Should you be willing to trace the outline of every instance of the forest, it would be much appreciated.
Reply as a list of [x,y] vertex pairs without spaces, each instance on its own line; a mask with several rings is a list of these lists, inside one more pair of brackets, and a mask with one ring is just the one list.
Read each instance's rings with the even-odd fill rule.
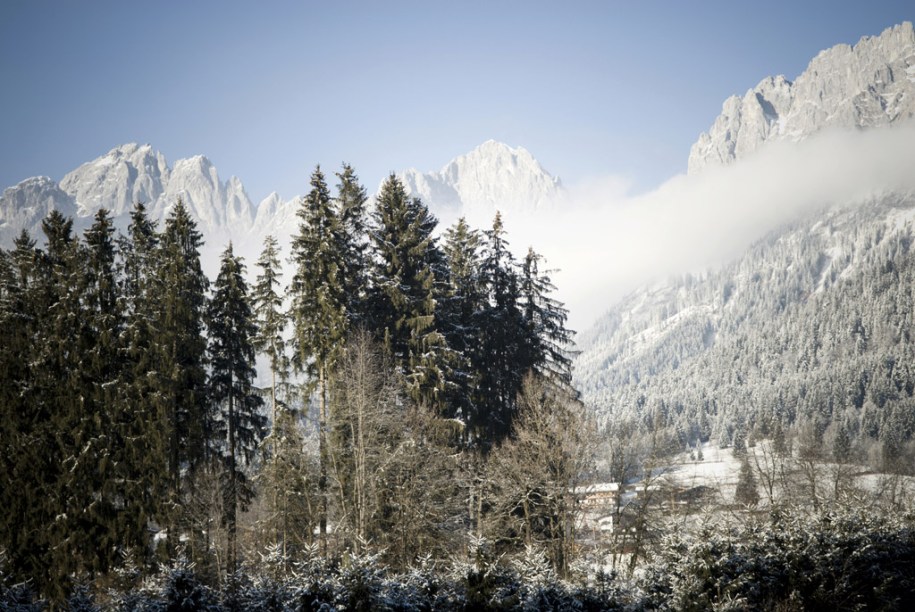
[[[270,237],[252,269],[226,245],[212,283],[200,266],[201,233],[179,199],[160,228],[137,202],[126,235],[120,235],[103,209],[83,236],[73,235],[72,221],[53,211],[42,223],[43,236],[21,235],[0,262],[0,609],[230,610],[741,609],[907,609],[915,592],[915,533],[906,460],[911,431],[901,427],[892,465],[892,496],[866,502],[849,465],[860,458],[889,456],[877,442],[866,447],[851,408],[814,420],[806,412],[732,411],[692,396],[698,383],[663,373],[636,398],[617,398],[615,420],[583,402],[572,381],[573,335],[542,258],[531,248],[521,260],[514,258],[499,214],[484,232],[459,221],[438,236],[435,217],[391,175],[372,204],[351,166],[342,166],[333,192],[319,166],[311,176],[288,254]],[[666,485],[663,476],[685,451],[695,465],[713,440],[742,460],[741,478],[733,495]],[[611,515],[620,528],[607,537],[586,520],[588,496],[602,482],[618,487]],[[894,406],[912,395],[904,384],[882,400],[866,387],[849,401],[856,411],[874,401],[896,416],[912,413]],[[671,343],[685,363],[707,327],[686,325]],[[863,316],[856,342],[875,337],[871,319]],[[779,303],[777,292],[766,298],[802,321],[815,320]],[[724,379],[744,373],[742,364],[718,368]],[[646,373],[616,369],[610,373],[650,381]]]
[[[820,210],[768,235],[737,260],[717,270],[680,277],[647,298],[638,316],[624,317],[614,310],[591,338],[579,338],[580,345],[605,344],[602,367],[577,367],[577,388],[604,419],[633,421],[643,430],[662,427],[672,448],[688,448],[707,441],[730,447],[736,439],[772,439],[778,432],[799,450],[820,460],[858,464],[883,473],[915,475],[915,376],[912,334],[912,306],[915,302],[915,254],[910,213],[915,205],[910,196],[883,195],[855,205]],[[650,350],[633,349],[634,340],[656,332]]]
[[[102,209],[82,237],[73,236],[72,221],[53,211],[44,221],[42,246],[24,232],[0,259],[2,415],[2,542],[6,575],[59,602],[79,584],[100,584],[128,560],[143,571],[182,557],[213,585],[227,580],[268,546],[276,546],[290,563],[315,544],[324,558],[345,552],[382,551],[386,565],[403,570],[417,557],[453,551],[467,534],[498,530],[508,546],[542,537],[551,541],[551,563],[565,570],[570,526],[563,523],[564,483],[575,468],[563,455],[574,442],[583,413],[572,389],[565,308],[549,295],[554,290],[533,249],[519,262],[511,254],[499,216],[485,233],[458,222],[437,241],[435,217],[392,176],[383,185],[373,212],[353,170],[344,165],[333,197],[320,167],[314,171],[288,259],[294,274],[284,288],[277,242],[268,237],[249,287],[245,264],[227,244],[213,283],[202,272],[199,254],[202,238],[184,205],[178,200],[159,231],[138,202],[126,236],[116,236],[108,213]],[[554,448],[560,463],[547,468],[545,455],[525,469],[544,468],[538,483],[553,487],[524,502],[525,516],[498,511],[495,487],[518,487],[504,477],[497,483],[489,465],[520,460],[534,443]],[[263,355],[270,369],[270,388],[256,388],[256,355]]]

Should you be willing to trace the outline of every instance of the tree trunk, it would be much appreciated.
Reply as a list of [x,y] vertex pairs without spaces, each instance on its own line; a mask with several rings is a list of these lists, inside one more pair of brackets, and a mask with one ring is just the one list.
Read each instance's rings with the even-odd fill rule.
[[320,501],[319,529],[322,554],[326,559],[328,554],[327,531],[327,516],[328,512],[327,489],[328,458],[326,436],[327,397],[326,384],[326,374],[323,365],[319,370],[320,401],[319,406],[319,453],[320,471],[318,484]]
[[[230,575],[234,575],[237,569],[237,498],[238,500],[236,461],[236,435],[235,426],[236,422],[234,396],[230,391],[229,398],[229,417],[228,421],[229,449],[230,489],[228,515],[228,542],[229,546],[228,557],[228,570]],[[232,384],[232,378],[230,374],[230,389]]]

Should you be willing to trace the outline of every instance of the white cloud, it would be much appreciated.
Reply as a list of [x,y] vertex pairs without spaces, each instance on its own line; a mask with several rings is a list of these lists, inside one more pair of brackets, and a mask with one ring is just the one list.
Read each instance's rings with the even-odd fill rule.
[[509,213],[505,220],[509,238],[519,253],[531,245],[546,257],[549,266],[560,270],[553,279],[571,313],[571,326],[580,331],[587,327],[617,299],[642,284],[677,274],[705,269],[735,258],[749,245],[777,227],[825,205],[849,203],[888,190],[915,190],[915,122],[894,127],[861,131],[826,131],[801,143],[774,143],[747,159],[727,167],[711,168],[696,176],[677,175],[652,192],[637,196],[626,196],[626,182],[618,177],[596,180],[572,190],[573,201],[560,210],[544,211],[522,217]]

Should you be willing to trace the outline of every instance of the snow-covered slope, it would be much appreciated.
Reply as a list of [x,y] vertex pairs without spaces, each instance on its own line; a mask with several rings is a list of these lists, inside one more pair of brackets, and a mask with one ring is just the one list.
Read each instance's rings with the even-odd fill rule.
[[721,113],[707,132],[701,135],[690,151],[688,167],[691,174],[709,165],[728,164],[756,150],[765,142],[777,140],[801,140],[827,127],[868,128],[892,124],[915,115],[915,32],[910,21],[885,30],[880,36],[862,38],[855,46],[838,45],[818,54],[794,83],[781,76],[766,78],[742,97],[732,96],[725,101]]
[[[675,279],[639,290],[614,305],[593,327],[578,338],[581,353],[575,364],[576,382],[586,401],[601,414],[637,414],[642,407],[664,404],[688,411],[704,405],[709,414],[742,414],[755,421],[756,411],[776,405],[800,410],[836,403],[836,411],[863,400],[849,400],[844,394],[857,387],[862,372],[904,363],[906,384],[915,377],[910,375],[910,305],[915,286],[915,194],[888,193],[844,206],[824,209],[769,235],[722,269]],[[861,387],[871,392],[871,381]]]
[[515,148],[493,140],[489,140],[470,152],[454,159],[437,172],[422,173],[414,168],[398,174],[408,191],[423,200],[446,226],[462,215],[476,222],[491,219],[496,211],[532,211],[556,205],[565,199],[565,191],[559,179],[550,175],[528,151],[520,147]]
[[[754,423],[774,417],[787,420],[863,406],[867,399],[882,407],[887,396],[877,384],[890,375],[910,386],[899,397],[911,395],[915,377],[893,364],[910,364],[909,316],[915,276],[915,192],[894,184],[870,185],[865,189],[834,193],[765,237],[720,269],[674,279],[637,290],[610,308],[578,341],[582,352],[575,363],[576,381],[587,402],[605,414],[641,414],[650,409],[695,425],[700,416],[715,417],[724,437],[734,422]],[[851,46],[841,45],[820,53],[793,84],[782,77],[767,78],[745,96],[728,98],[716,123],[691,149],[690,171],[694,173],[709,165],[734,164],[734,172],[755,162],[746,157],[769,141],[801,141],[829,127],[905,131],[904,120],[915,115],[915,32],[908,22]],[[792,156],[800,147],[770,147],[766,154]],[[725,180],[725,172],[708,172],[700,180]]]

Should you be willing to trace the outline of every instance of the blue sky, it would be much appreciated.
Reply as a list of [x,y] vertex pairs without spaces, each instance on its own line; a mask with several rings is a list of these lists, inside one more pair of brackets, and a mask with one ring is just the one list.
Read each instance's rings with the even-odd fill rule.
[[626,176],[635,192],[646,191],[685,169],[690,144],[710,125],[728,94],[744,92],[768,74],[796,77],[819,50],[874,34],[915,15],[911,1],[714,2],[536,2],[490,1],[437,2],[136,2],[4,0],[0,7],[0,187],[40,173],[60,180],[66,172],[124,142],[149,142],[171,161],[200,153],[209,156],[224,177],[239,175],[255,203],[274,189],[287,198],[303,192],[314,164],[335,169],[343,160],[351,163],[371,191],[388,171],[411,167],[432,171],[490,138],[529,149],[545,168],[571,185],[609,175]]

